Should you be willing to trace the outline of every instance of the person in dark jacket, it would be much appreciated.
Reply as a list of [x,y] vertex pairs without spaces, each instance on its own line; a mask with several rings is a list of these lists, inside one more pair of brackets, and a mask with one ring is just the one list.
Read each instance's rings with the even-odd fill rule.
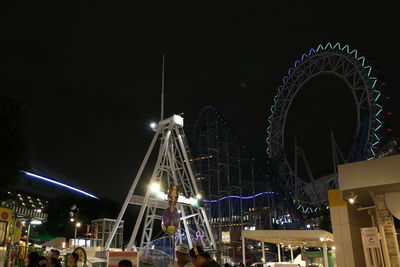
[[68,258],[68,267],[76,267],[77,265],[77,263],[79,259],[79,255],[75,252],[74,252],[70,254]]
[[61,263],[59,259],[51,257],[52,258],[49,258],[47,265],[47,267],[61,267]]
[[34,251],[29,253],[27,258],[26,261],[26,266],[29,267],[37,267],[39,259],[39,255],[38,253]]
[[45,267],[47,266],[47,262],[48,262],[46,257],[44,256],[40,256],[38,260],[38,266],[41,267]]
[[220,266],[217,262],[212,259],[208,252],[205,252],[201,246],[195,246],[190,250],[189,254],[191,258],[194,265],[196,265],[196,267],[220,267]]

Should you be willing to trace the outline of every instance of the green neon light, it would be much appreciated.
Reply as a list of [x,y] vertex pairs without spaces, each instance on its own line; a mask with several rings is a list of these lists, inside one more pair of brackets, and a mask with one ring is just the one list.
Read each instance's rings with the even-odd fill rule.
[[374,88],[376,84],[377,80],[375,77],[370,77],[371,80],[375,80],[373,82],[372,88]]
[[333,49],[336,49],[341,50],[341,46],[339,42],[338,42],[334,45]]
[[346,45],[340,50],[344,51],[344,49],[346,53],[349,54],[349,47],[350,46]]
[[364,67],[365,61],[365,57],[363,56],[359,58],[356,60],[360,60],[358,61],[362,60],[362,67]]
[[349,54],[352,55],[356,60],[357,58],[357,53],[358,53],[356,49],[352,50]]
[[332,48],[332,46],[330,42],[328,43],[326,44],[328,45],[326,45],[324,50],[328,49],[329,46],[331,50]]
[[363,68],[368,69],[369,69],[368,72],[368,76],[370,76],[372,69],[372,67],[371,66],[367,66]]
[[[274,104],[271,108],[271,113],[274,113],[276,109],[276,105],[279,97],[285,84],[289,77],[293,72],[295,68],[299,65],[313,53],[321,52],[328,49],[334,49],[345,52],[351,56],[356,60],[360,62],[362,68],[367,69],[368,82],[371,82],[370,87],[374,93],[374,101],[378,108],[374,116],[379,125],[372,130],[377,140],[375,143],[370,146],[371,153],[375,156],[372,146],[380,142],[380,138],[375,134],[382,126],[382,122],[379,121],[377,117],[382,111],[382,106],[376,103],[380,99],[381,93],[374,89],[376,85],[377,81],[377,77],[371,77],[372,70],[372,66],[365,66],[366,58],[363,56],[358,57],[359,52],[356,48],[350,51],[350,47],[347,44],[343,46],[337,41],[333,47],[331,42],[329,42],[325,45],[321,44],[318,45],[316,51],[312,48],[310,49],[308,54],[303,54],[300,61],[296,60],[293,67],[288,69],[288,76],[286,76],[282,79],[283,83],[278,88],[278,94],[274,98]],[[267,129],[268,136],[267,140],[270,141],[271,128],[269,126]],[[271,123],[273,114],[267,119],[270,125]],[[269,145],[267,150],[269,152]]]

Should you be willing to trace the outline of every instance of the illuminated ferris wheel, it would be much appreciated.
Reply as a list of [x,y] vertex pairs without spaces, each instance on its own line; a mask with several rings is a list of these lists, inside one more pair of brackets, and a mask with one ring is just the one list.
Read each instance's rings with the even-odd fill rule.
[[268,120],[269,124],[267,131],[267,153],[284,184],[285,188],[294,195],[295,200],[315,207],[327,202],[327,190],[337,187],[337,174],[324,179],[306,181],[299,177],[289,162],[285,153],[285,126],[291,104],[299,90],[311,79],[319,75],[327,74],[336,76],[346,83],[354,98],[357,124],[353,147],[357,148],[353,152],[358,154],[352,161],[375,158],[377,146],[380,141],[379,131],[383,128],[380,118],[383,106],[379,105],[380,93],[378,88],[377,78],[372,76],[372,67],[367,65],[365,57],[359,55],[358,51],[346,45],[328,43],[324,45],[319,45],[316,49],[312,49],[307,53],[302,55],[301,59],[296,61],[293,67],[288,69],[288,75],[283,78],[282,85],[278,87],[278,92],[274,99],[274,103],[271,109],[271,114]]

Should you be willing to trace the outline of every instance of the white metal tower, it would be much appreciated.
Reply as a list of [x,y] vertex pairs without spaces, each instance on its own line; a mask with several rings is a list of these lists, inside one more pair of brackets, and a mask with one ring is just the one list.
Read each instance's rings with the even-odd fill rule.
[[[167,200],[162,200],[162,191],[166,192],[170,184],[177,184],[181,193],[177,206],[181,215],[181,231],[185,233],[189,247],[195,246],[195,239],[205,247],[216,249],[216,245],[206,213],[203,207],[195,205],[200,197],[200,192],[192,170],[192,164],[189,157],[190,153],[183,130],[183,118],[177,114],[171,117],[160,121],[155,128],[156,132],[130,189],[116,221],[104,247],[104,250],[108,250],[120,222],[127,208],[128,204],[142,205],[141,206],[130,240],[127,246],[127,250],[132,250],[140,225],[144,221],[140,245],[142,247],[148,244],[152,241],[152,233],[155,220],[161,220],[160,209],[165,210],[168,206]],[[160,146],[156,163],[153,171],[151,177],[142,177],[142,173],[150,155],[158,139],[160,139]],[[134,195],[135,188],[141,178],[148,181],[148,185],[156,184],[160,185],[161,192],[153,192],[151,187],[149,186],[144,197],[140,196]],[[177,243],[182,242],[182,236],[178,235]],[[195,234],[203,236],[199,238]]]

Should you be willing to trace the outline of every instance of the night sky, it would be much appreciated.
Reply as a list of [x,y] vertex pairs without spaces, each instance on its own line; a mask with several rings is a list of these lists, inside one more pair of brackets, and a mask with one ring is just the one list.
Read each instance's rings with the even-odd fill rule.
[[[319,6],[308,6],[306,1],[281,4],[267,1],[268,5],[251,4],[249,0],[236,4],[226,1],[164,1],[160,3],[148,1],[142,6],[135,4],[123,4],[116,2],[82,1],[78,3],[51,3],[32,6],[16,5],[1,9],[1,70],[0,89],[27,100],[32,111],[34,152],[34,166],[44,166],[60,177],[52,177],[66,180],[94,194],[120,200],[124,198],[153,135],[148,126],[151,121],[157,121],[160,115],[160,102],[162,54],[166,53],[165,116],[184,113],[185,125],[191,127],[198,111],[205,105],[214,105],[254,153],[261,164],[265,163],[267,116],[278,86],[290,66],[312,47],[316,48],[320,43],[339,42],[363,51],[372,61],[372,66],[380,70],[380,77],[387,85],[384,90],[392,99],[387,105],[395,115],[385,122],[393,129],[392,136],[399,136],[398,116],[399,86],[398,71],[399,53],[397,9],[384,4],[352,6],[334,2],[321,2]],[[289,115],[290,136],[307,135],[323,136],[331,126],[348,135],[348,130],[354,131],[351,96],[342,83],[320,77],[298,96]],[[328,154],[329,144],[324,152],[316,137],[302,143],[308,147],[312,164],[312,154]]]

